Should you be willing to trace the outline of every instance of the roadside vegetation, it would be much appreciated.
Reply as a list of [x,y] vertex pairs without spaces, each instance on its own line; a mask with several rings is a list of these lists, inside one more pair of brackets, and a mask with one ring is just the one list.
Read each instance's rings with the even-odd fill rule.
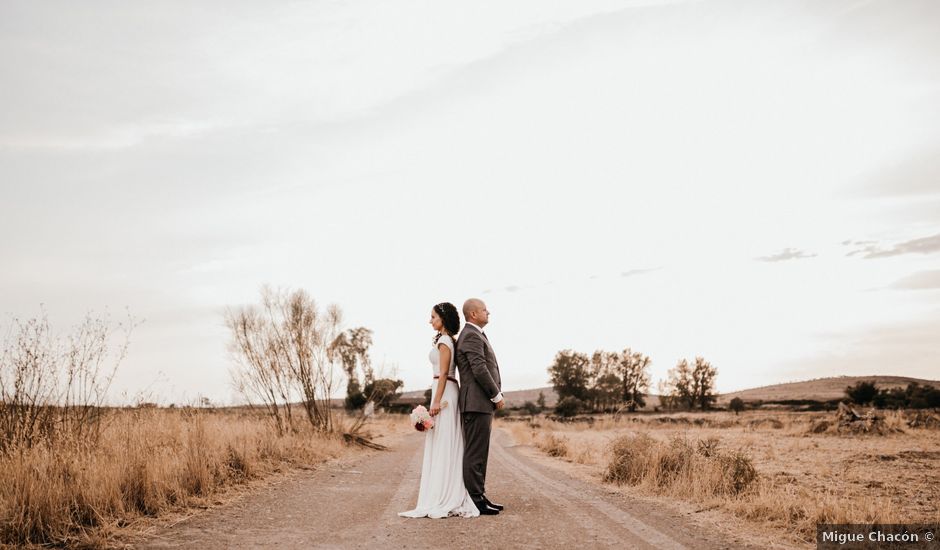
[[596,482],[615,486],[625,493],[695,505],[697,511],[733,516],[759,534],[769,528],[796,544],[812,544],[817,523],[935,523],[940,521],[940,498],[924,487],[940,486],[940,388],[918,383],[880,385],[874,380],[861,380],[845,388],[842,398],[826,397],[826,402],[799,395],[782,396],[775,402],[734,397],[721,402],[714,389],[718,370],[702,357],[679,361],[657,385],[659,396],[650,395],[649,357],[628,348],[621,352],[595,351],[591,356],[569,350],[559,352],[548,369],[556,399],[550,408],[543,393],[537,403],[528,401],[505,410],[499,420],[519,444],[529,445],[550,457],[585,468]]
[[737,414],[732,411],[583,415],[570,419],[546,415],[504,417],[499,421],[520,445],[528,445],[563,463],[570,463],[584,470],[598,483],[607,484],[631,495],[668,499],[695,505],[697,510],[733,516],[749,524],[756,535],[771,527],[784,539],[807,544],[814,540],[816,523],[890,523],[894,522],[931,523],[940,521],[940,496],[924,488],[940,486],[940,421],[925,421],[927,412],[920,410],[898,410],[879,413],[884,430],[868,431],[839,427],[838,412],[805,412],[774,410],[749,410]]
[[[247,405],[213,409],[205,399],[199,406],[161,406],[141,400],[131,406],[115,406],[108,401],[112,378],[128,352],[130,335],[137,323],[131,318],[115,324],[106,316],[90,315],[66,333],[54,333],[46,314],[27,320],[13,319],[4,331],[0,359],[0,546],[106,547],[119,536],[130,536],[166,513],[186,514],[188,510],[220,504],[233,489],[294,468],[312,468],[327,460],[363,448],[384,449],[374,438],[398,431],[399,417],[388,418],[380,408],[395,396],[401,382],[375,376],[368,356],[372,332],[362,327],[343,331],[341,310],[335,305],[322,310],[303,290],[279,291],[263,288],[260,304],[231,309],[225,319],[231,335],[232,379]],[[334,389],[346,379],[349,390],[346,407],[330,398]]]

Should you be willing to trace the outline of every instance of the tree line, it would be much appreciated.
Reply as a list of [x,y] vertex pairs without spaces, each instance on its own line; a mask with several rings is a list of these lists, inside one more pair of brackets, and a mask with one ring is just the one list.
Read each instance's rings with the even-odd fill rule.
[[940,407],[940,389],[932,386],[921,385],[915,382],[909,383],[907,387],[901,387],[878,389],[874,381],[860,381],[853,385],[846,387],[845,393],[848,398],[858,405],[871,405],[877,408],[891,409],[906,408],[919,409]]
[[[649,372],[652,360],[643,353],[627,348],[619,352],[597,350],[591,356],[568,349],[558,352],[548,370],[551,382],[559,398],[555,413],[565,416],[571,416],[580,412],[604,412],[635,411],[646,406],[646,397],[649,393],[651,380]],[[718,398],[714,388],[718,370],[702,357],[696,357],[691,364],[685,359],[680,360],[676,366],[668,371],[666,379],[659,381],[660,407],[667,409],[709,409]]]

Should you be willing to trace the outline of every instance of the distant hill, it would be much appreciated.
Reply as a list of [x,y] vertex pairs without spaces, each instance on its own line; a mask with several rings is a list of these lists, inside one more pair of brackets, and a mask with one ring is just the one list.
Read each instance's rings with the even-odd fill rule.
[[930,385],[940,388],[940,381],[897,376],[880,376],[845,376],[822,378],[803,381],[771,385],[728,393],[720,395],[718,401],[718,405],[726,405],[732,398],[739,397],[745,401],[772,401],[805,400],[826,401],[839,399],[845,397],[845,388],[861,381],[874,381],[878,389],[887,389],[906,386],[915,382],[922,385]]
[[[738,397],[747,402],[760,400],[765,402],[803,400],[828,401],[844,398],[846,387],[861,381],[874,381],[878,389],[905,387],[911,383],[934,386],[940,388],[940,381],[897,376],[880,376],[842,376],[771,385],[722,394],[718,398],[718,406],[726,406],[731,399]],[[544,393],[547,408],[554,407],[558,400],[557,395],[551,386],[538,388],[503,392],[509,408],[520,407],[527,401],[536,402],[540,392]],[[646,396],[646,407],[642,410],[650,410],[659,405],[658,395],[650,394]],[[404,392],[403,398],[423,398],[425,390]]]

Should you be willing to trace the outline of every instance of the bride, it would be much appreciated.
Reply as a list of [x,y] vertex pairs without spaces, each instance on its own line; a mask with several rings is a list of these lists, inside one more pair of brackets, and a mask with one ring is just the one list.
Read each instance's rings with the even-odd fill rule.
[[432,387],[432,400],[429,413],[436,418],[434,427],[426,432],[423,460],[417,504],[413,510],[399,512],[398,516],[441,518],[450,516],[471,517],[479,516],[480,512],[471,499],[463,481],[462,466],[464,450],[464,443],[458,406],[458,384],[455,373],[455,346],[454,335],[460,330],[460,318],[454,305],[447,301],[433,306],[430,323],[437,333],[434,338],[430,356],[435,381]]

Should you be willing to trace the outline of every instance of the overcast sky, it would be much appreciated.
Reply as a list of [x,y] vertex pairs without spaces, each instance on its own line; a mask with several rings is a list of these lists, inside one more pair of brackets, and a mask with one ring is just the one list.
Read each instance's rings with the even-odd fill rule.
[[10,0],[0,4],[0,308],[2,324],[46,310],[62,332],[90,310],[142,318],[114,384],[115,395],[145,392],[164,402],[192,400],[200,394],[221,402],[233,401],[223,315],[226,307],[256,302],[260,284],[307,289],[321,304],[340,304],[348,326],[374,330],[373,362],[404,380],[408,391],[431,386],[429,309],[436,303],[480,296],[493,314],[487,332],[499,357],[504,390],[548,385],[547,367],[558,350],[635,349],[651,356],[654,382],[680,359],[702,355],[718,368],[720,391],[830,375],[891,374],[940,379],[940,1],[546,1],[36,2]]

